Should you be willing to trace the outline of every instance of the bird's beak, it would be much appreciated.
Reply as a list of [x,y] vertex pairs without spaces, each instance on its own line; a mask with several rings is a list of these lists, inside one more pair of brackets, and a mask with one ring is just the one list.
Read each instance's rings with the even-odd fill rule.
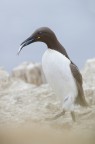
[[35,38],[34,38],[31,36],[28,38],[23,42],[21,44],[17,54],[19,55],[23,47],[24,47],[34,42],[35,42]]

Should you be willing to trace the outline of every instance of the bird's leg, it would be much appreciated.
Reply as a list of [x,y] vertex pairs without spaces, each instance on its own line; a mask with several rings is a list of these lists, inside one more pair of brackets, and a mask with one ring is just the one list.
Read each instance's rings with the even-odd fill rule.
[[76,120],[74,111],[71,111],[71,116],[73,121],[75,122]]
[[62,111],[62,112],[58,114],[51,118],[46,118],[46,120],[55,120],[64,115],[65,114],[65,110]]

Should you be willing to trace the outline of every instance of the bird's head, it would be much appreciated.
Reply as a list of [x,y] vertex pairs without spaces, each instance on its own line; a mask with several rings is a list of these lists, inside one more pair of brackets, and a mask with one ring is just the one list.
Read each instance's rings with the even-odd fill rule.
[[19,54],[23,47],[24,47],[32,43],[37,42],[42,42],[46,43],[49,48],[53,47],[53,46],[57,39],[53,31],[50,29],[46,27],[42,27],[38,29],[37,29],[32,35],[23,42],[21,43],[18,53]]

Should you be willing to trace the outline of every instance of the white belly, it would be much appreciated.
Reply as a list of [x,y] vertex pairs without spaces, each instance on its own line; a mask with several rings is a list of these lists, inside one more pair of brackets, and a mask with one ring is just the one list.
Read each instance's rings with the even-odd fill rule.
[[71,72],[70,67],[70,60],[65,57],[65,56],[58,52],[54,50],[48,49],[47,49],[42,58],[42,65],[44,73],[48,82],[55,93],[58,97],[60,97],[61,102],[62,106],[64,109],[69,110],[73,109],[73,107],[74,101],[76,97],[78,92],[77,93],[77,89],[76,84]]

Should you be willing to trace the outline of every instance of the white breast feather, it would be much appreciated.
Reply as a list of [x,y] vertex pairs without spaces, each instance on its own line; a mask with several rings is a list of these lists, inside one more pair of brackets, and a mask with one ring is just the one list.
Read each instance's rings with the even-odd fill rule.
[[65,56],[58,52],[54,50],[48,49],[47,49],[42,58],[42,65],[44,73],[48,82],[57,96],[60,97],[61,104],[63,108],[63,109],[67,110],[71,110],[70,111],[74,109],[74,101],[78,93],[76,84],[73,76],[71,72],[70,65],[70,60],[65,57]]

